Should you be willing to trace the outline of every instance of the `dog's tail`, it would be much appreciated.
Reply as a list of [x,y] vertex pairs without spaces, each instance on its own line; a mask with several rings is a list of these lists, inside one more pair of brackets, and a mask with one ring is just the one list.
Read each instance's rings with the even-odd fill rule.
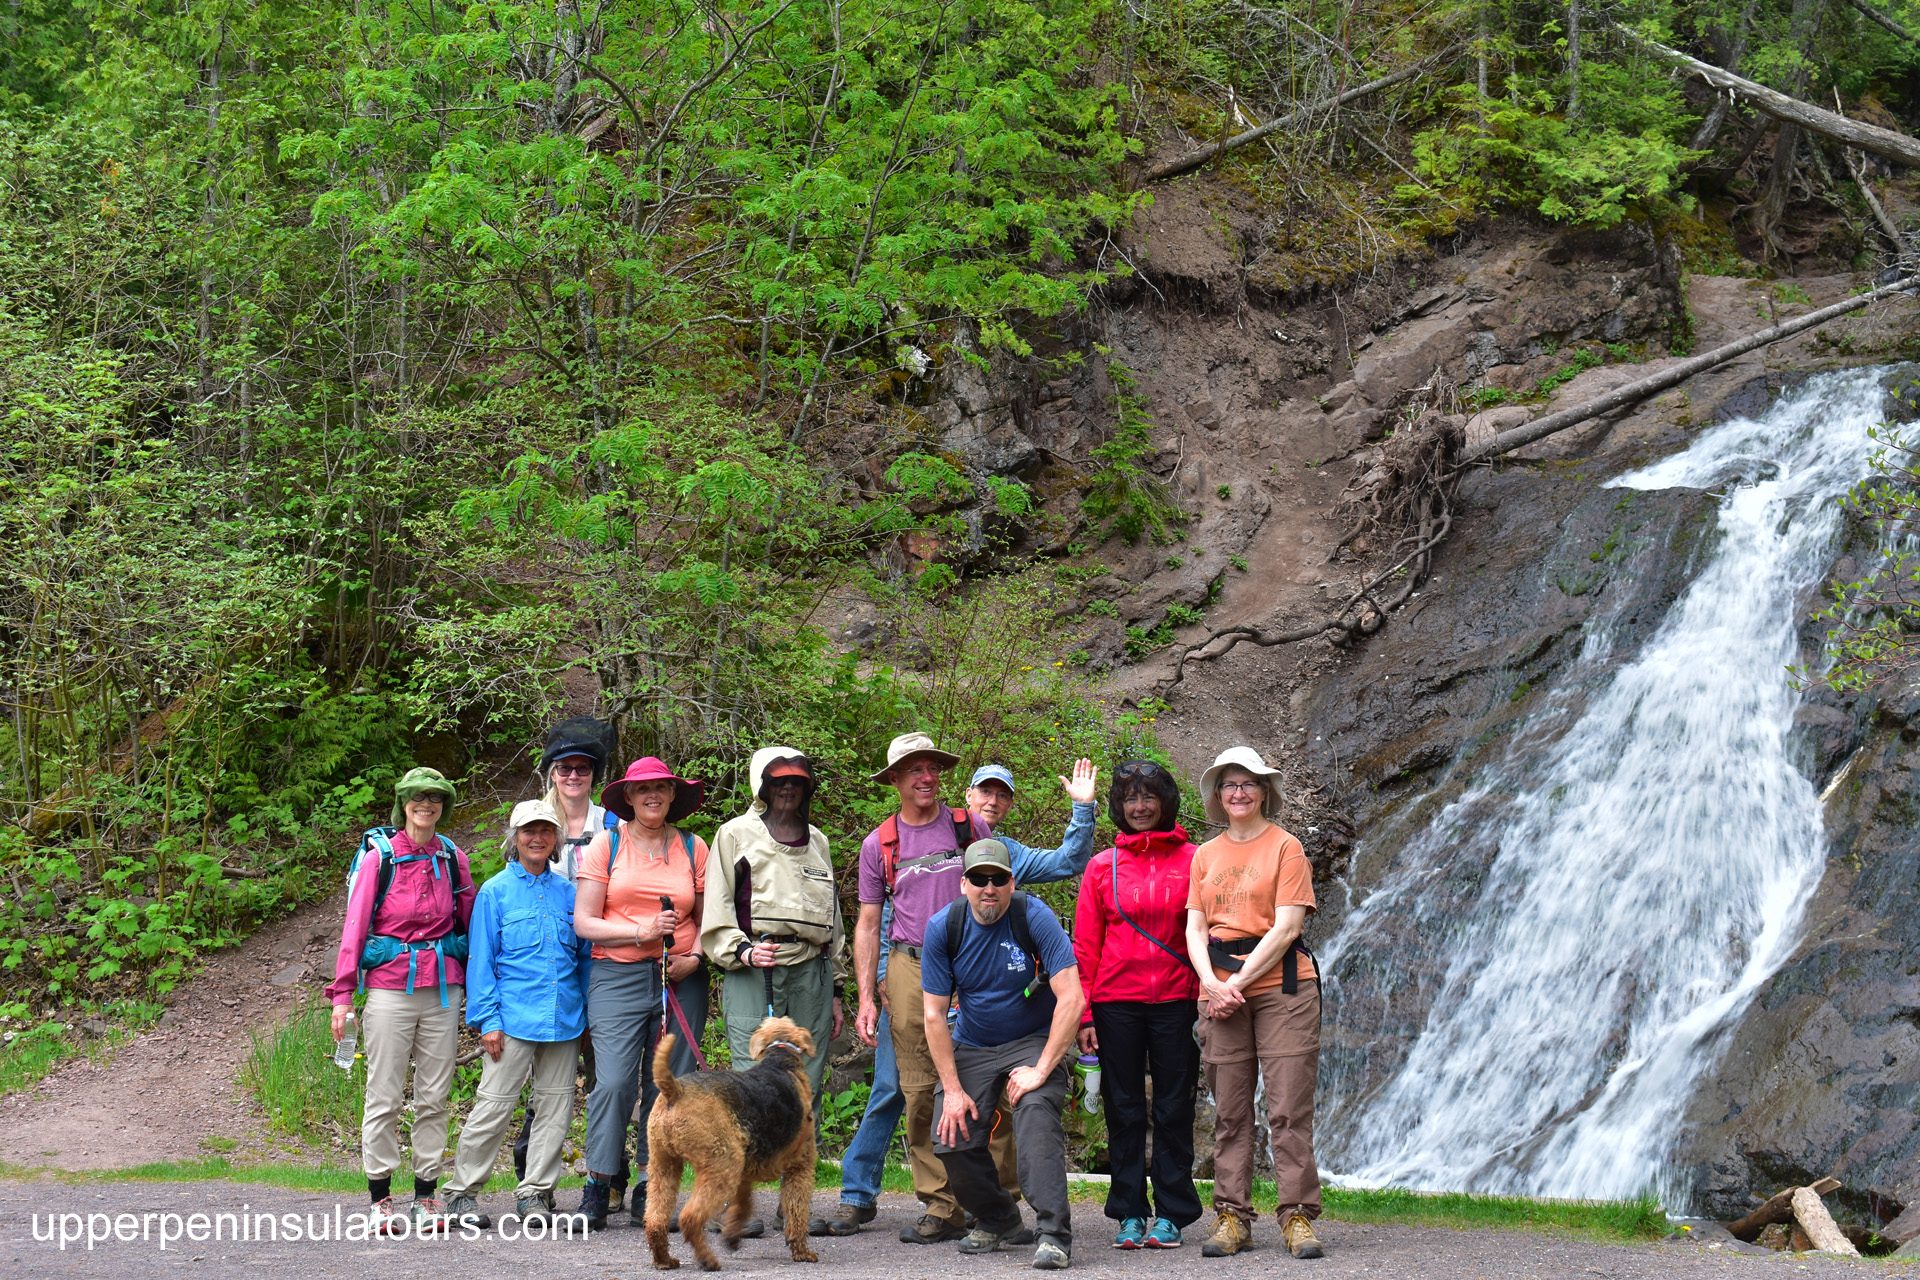
[[671,1069],[670,1058],[677,1038],[670,1032],[660,1037],[653,1059],[653,1078],[663,1104],[670,1106],[676,1102],[682,1091],[678,1082]]

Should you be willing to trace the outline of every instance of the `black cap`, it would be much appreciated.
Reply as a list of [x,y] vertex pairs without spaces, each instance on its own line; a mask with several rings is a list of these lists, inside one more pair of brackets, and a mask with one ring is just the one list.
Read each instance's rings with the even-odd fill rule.
[[607,762],[617,748],[617,734],[610,723],[590,717],[581,716],[563,721],[549,732],[538,766],[538,772],[544,775],[556,761],[571,756],[583,756],[593,760],[596,781],[605,775]]

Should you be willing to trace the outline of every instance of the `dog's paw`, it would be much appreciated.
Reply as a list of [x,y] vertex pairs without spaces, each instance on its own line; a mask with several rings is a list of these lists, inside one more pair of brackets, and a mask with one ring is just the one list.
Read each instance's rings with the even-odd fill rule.
[[717,1259],[710,1261],[703,1261],[701,1265],[703,1270],[710,1271],[719,1271],[721,1267]]
[[726,1249],[731,1252],[738,1250],[741,1238],[739,1235],[733,1235],[722,1233],[721,1242]]
[[809,1248],[798,1248],[791,1251],[792,1259],[797,1262],[813,1263],[819,1261],[818,1254]]
[[662,1260],[656,1260],[654,1264],[656,1269],[665,1270],[671,1270],[679,1268],[681,1264],[679,1260],[675,1258],[669,1257]]

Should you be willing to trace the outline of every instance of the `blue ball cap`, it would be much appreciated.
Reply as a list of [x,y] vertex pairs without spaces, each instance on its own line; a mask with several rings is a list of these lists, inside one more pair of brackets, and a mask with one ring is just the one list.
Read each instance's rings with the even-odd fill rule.
[[989,780],[1001,782],[1011,792],[1015,790],[1013,777],[1010,771],[1003,765],[990,763],[980,767],[973,773],[969,786],[976,787]]

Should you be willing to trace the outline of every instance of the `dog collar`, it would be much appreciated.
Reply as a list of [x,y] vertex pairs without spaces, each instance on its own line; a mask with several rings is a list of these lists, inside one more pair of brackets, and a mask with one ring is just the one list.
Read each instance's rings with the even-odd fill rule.
[[784,1047],[792,1050],[795,1054],[804,1058],[808,1055],[793,1043],[782,1040],[777,1040],[769,1043],[769,1048],[776,1047]]

